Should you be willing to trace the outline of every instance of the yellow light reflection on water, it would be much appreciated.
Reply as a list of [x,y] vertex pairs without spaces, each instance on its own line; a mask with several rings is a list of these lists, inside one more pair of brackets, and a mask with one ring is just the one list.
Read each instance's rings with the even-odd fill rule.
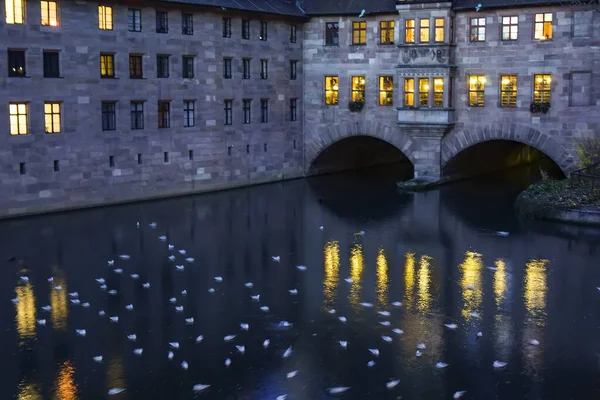
[[18,388],[17,400],[41,400],[42,396],[40,392],[40,389],[37,384],[27,382],[24,380],[19,383]]
[[353,307],[357,308],[360,301],[360,296],[362,275],[364,270],[364,258],[362,244],[358,243],[354,243],[351,249],[350,254],[350,276],[353,281],[350,288],[349,302]]
[[[67,294],[68,290],[66,280],[62,271],[56,267],[53,268],[54,281],[50,285],[50,294],[51,316],[52,325],[54,329],[62,330],[66,330],[67,326],[68,312],[68,303]],[[55,290],[55,286],[61,286],[63,290]]]
[[545,314],[546,302],[547,284],[546,279],[547,275],[546,264],[550,261],[542,259],[543,260],[532,260],[526,264],[525,275],[524,300],[526,309],[530,316],[534,318],[538,324],[543,325],[545,322]]
[[460,282],[461,292],[464,304],[461,313],[463,317],[468,320],[472,318],[470,314],[474,312],[478,312],[482,302],[482,281],[481,276],[483,268],[483,262],[480,254],[468,251],[466,252],[464,261],[460,264],[459,268],[461,272],[461,278]]
[[334,308],[336,295],[337,295],[337,288],[339,276],[340,256],[339,243],[336,241],[328,241],[324,247],[324,265],[325,269],[323,285],[324,307],[329,309]]
[[419,260],[419,266],[417,280],[417,309],[421,312],[428,312],[431,308],[432,297],[430,292],[431,280],[430,262],[432,258],[426,255],[422,255]]
[[111,388],[126,388],[125,384],[123,360],[119,354],[115,356],[110,358],[107,364],[106,374],[107,380],[107,386]]
[[16,297],[20,300],[16,305],[16,326],[18,334],[21,339],[30,339],[35,337],[36,323],[36,302],[32,284],[29,282],[23,282],[15,287]]
[[414,296],[413,295],[415,279],[415,254],[410,252],[406,254],[406,258],[404,271],[405,291],[405,307],[409,308],[413,307]]
[[388,300],[389,281],[388,274],[388,265],[386,257],[383,248],[380,248],[377,257],[376,261],[377,269],[376,271],[377,275],[377,308],[383,309],[387,308]]
[[501,304],[504,299],[504,295],[507,289],[506,270],[506,265],[505,261],[501,259],[497,259],[495,262],[496,271],[494,272],[493,281],[493,286],[495,302],[498,309],[500,308]]
[[61,400],[74,400],[78,398],[78,394],[77,393],[78,389],[75,383],[74,378],[74,373],[75,371],[70,361],[65,361],[60,367],[56,380],[55,389],[56,397]]

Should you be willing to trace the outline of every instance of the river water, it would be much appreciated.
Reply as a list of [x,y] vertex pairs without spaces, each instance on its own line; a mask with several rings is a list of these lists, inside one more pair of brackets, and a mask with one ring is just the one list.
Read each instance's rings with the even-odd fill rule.
[[[349,173],[180,198],[0,222],[0,297],[2,373],[0,379],[3,399],[273,399],[331,399],[330,388],[350,387],[336,397],[347,399],[452,399],[457,391],[466,391],[461,399],[592,399],[600,397],[600,273],[597,250],[600,230],[556,224],[519,221],[512,209],[512,201],[536,172],[536,168],[444,186],[435,192],[400,194],[387,174]],[[194,394],[194,384],[211,386]],[[397,386],[389,388],[385,384],[399,379]],[[111,397],[109,389],[125,389]],[[495,369],[494,360],[507,364]]]

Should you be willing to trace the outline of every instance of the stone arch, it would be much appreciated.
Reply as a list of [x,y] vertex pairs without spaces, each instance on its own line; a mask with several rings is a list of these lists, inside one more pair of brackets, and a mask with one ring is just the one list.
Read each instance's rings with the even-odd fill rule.
[[561,144],[551,136],[540,131],[524,125],[491,123],[493,124],[478,125],[475,129],[454,130],[442,139],[441,154],[441,168],[443,171],[448,162],[461,152],[466,149],[477,144],[494,140],[502,140],[518,142],[533,147],[546,155],[556,163],[566,176],[575,166],[575,160],[572,154]]
[[414,144],[410,137],[400,130],[399,128],[377,122],[360,121],[354,122],[332,124],[321,130],[313,133],[309,135],[305,149],[305,172],[307,173],[313,163],[321,153],[332,145],[347,138],[363,136],[373,137],[381,140],[393,146],[408,158],[410,162],[415,165],[413,148]]

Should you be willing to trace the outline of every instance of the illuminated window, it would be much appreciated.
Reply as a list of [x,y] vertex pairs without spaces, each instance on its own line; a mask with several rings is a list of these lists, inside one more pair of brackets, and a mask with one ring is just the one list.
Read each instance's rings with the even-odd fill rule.
[[534,40],[541,40],[552,39],[552,13],[535,14]]
[[113,10],[111,6],[98,5],[99,25],[99,29],[104,30],[113,30]]
[[57,2],[53,1],[41,0],[41,24],[45,26],[58,27],[58,15],[57,17],[58,9]]
[[550,103],[551,89],[551,75],[547,74],[539,74],[534,76],[534,84],[533,101],[537,103]]
[[419,106],[426,107],[430,106],[429,105],[429,78],[419,78]]
[[24,13],[25,7],[24,0],[5,0],[5,10],[6,16],[5,20],[7,24],[24,24]]
[[9,106],[10,132],[11,135],[23,135],[28,134],[28,105],[25,103],[10,103]]
[[474,107],[484,107],[484,93],[486,80],[485,76],[478,76],[472,75],[469,79],[469,106]]
[[413,19],[409,19],[405,21],[405,42],[408,43],[414,43],[415,41],[415,20]]
[[517,76],[501,76],[501,107],[517,107]]
[[364,76],[352,76],[352,91],[351,95],[352,101],[360,101],[365,102],[365,90],[366,82]]
[[445,38],[445,22],[444,18],[435,18],[434,22],[435,24],[435,33],[434,38],[435,42],[444,42]]
[[380,93],[379,98],[379,104],[387,106],[389,105],[393,105],[393,76],[379,76],[379,89]]
[[470,23],[470,42],[484,42],[486,38],[486,22],[485,18],[471,18]]
[[380,44],[394,44],[394,32],[395,22],[393,21],[380,21]]
[[414,78],[405,78],[404,81],[404,106],[410,106],[410,107],[414,106],[415,85],[415,81]]
[[61,133],[61,103],[44,103],[45,128],[45,133]]
[[339,45],[339,23],[335,22],[327,22],[325,25],[326,29],[325,36],[325,44],[328,45]]
[[193,127],[195,124],[195,112],[194,114],[195,106],[195,101],[193,100],[185,100],[184,103],[184,127]]
[[434,86],[433,95],[433,106],[436,107],[443,107],[444,82],[444,78],[434,78],[433,81]]
[[337,105],[338,103],[339,83],[338,76],[326,76],[325,79],[325,99],[327,105]]
[[26,77],[25,60],[25,50],[8,50],[8,77]]
[[101,73],[101,77],[104,78],[114,78],[114,55],[112,54],[101,54],[100,59]]
[[506,16],[502,18],[502,40],[508,41],[511,40],[517,40],[518,34],[518,16]]
[[169,128],[170,126],[170,102],[168,101],[158,101],[158,128]]
[[366,21],[358,21],[352,23],[352,44],[355,45],[362,45],[366,44]]
[[420,19],[419,24],[420,32],[420,42],[422,43],[426,43],[430,41],[430,20],[428,19]]

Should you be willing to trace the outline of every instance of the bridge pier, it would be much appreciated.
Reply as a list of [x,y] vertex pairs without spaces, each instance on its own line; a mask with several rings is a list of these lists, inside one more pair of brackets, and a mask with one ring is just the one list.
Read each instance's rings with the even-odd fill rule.
[[447,124],[405,124],[398,124],[400,129],[410,137],[412,142],[412,160],[414,167],[414,178],[430,178],[433,180],[441,178],[441,142],[443,137],[451,127]]

